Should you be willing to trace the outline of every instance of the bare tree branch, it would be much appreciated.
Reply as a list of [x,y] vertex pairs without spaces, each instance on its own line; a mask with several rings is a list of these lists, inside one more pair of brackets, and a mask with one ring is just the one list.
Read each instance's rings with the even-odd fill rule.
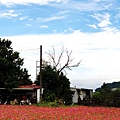
[[50,62],[52,62],[53,65],[56,69],[56,67],[55,54],[55,50],[53,46],[52,45],[53,49],[53,50],[48,52],[47,54],[48,54]]
[[[56,58],[56,53],[54,48],[53,46],[53,51],[49,51],[49,53],[47,53],[49,57],[50,61],[51,63],[52,61],[53,66],[57,71],[58,69],[59,74],[60,73],[63,71],[67,72],[64,70],[67,69],[71,70],[72,67],[78,67],[80,65],[81,61],[77,62],[79,63],[73,64],[71,63],[75,60],[70,56],[72,55],[72,51],[69,52],[67,49],[65,51],[63,46],[62,49],[59,55],[57,61]],[[66,54],[66,60],[65,64],[62,65],[61,61],[62,63],[62,60],[63,56],[64,58],[64,54]],[[59,69],[58,67],[59,65]]]
[[57,67],[60,63],[62,59],[64,51],[64,47],[62,47],[62,50],[59,56],[56,66]]

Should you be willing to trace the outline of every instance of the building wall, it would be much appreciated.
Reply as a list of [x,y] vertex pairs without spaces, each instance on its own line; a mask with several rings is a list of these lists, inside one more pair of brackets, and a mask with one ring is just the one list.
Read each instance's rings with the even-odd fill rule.
[[78,103],[78,94],[77,90],[75,90],[72,98],[72,102],[74,103]]
[[86,91],[84,91],[82,89],[83,100],[86,96]]
[[90,97],[92,100],[93,96],[93,91],[91,89],[90,93]]
[[41,102],[40,101],[40,89],[37,89],[37,103]]

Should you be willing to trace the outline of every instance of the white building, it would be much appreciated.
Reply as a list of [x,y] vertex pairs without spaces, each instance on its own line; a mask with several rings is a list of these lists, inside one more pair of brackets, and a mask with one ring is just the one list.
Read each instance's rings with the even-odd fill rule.
[[80,100],[84,101],[82,100],[88,100],[92,99],[93,94],[93,90],[91,89],[78,88],[74,87],[70,87],[70,89],[72,93],[72,99],[73,103],[79,103],[79,99]]

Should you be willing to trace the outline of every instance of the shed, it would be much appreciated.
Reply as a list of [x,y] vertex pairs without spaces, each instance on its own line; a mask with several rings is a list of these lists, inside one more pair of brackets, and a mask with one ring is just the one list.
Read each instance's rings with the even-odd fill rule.
[[13,90],[10,94],[10,91],[8,94],[8,91],[4,88],[0,88],[0,94],[3,101],[4,103],[9,97],[9,101],[14,101],[12,100],[17,99],[20,104],[20,102],[23,98],[24,100],[28,99],[32,102],[30,103],[39,103],[40,101],[40,86],[38,86],[34,84],[31,85],[26,85],[20,86],[17,88],[13,88]]

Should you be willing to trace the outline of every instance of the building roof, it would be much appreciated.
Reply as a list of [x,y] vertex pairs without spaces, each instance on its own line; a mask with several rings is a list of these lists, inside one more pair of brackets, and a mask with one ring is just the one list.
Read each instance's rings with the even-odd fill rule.
[[89,90],[93,91],[93,89],[82,88],[70,87],[70,89],[74,91],[75,90],[88,90],[91,91]]
[[[33,84],[31,85],[24,85],[20,86],[17,88],[12,88],[15,90],[29,90],[40,89],[40,86],[36,85],[37,84]],[[0,88],[1,89],[7,89],[5,88]]]
[[21,88],[27,88],[30,89],[28,88],[36,89],[40,89],[40,86],[38,86],[34,84],[30,85],[23,85],[18,87]]

